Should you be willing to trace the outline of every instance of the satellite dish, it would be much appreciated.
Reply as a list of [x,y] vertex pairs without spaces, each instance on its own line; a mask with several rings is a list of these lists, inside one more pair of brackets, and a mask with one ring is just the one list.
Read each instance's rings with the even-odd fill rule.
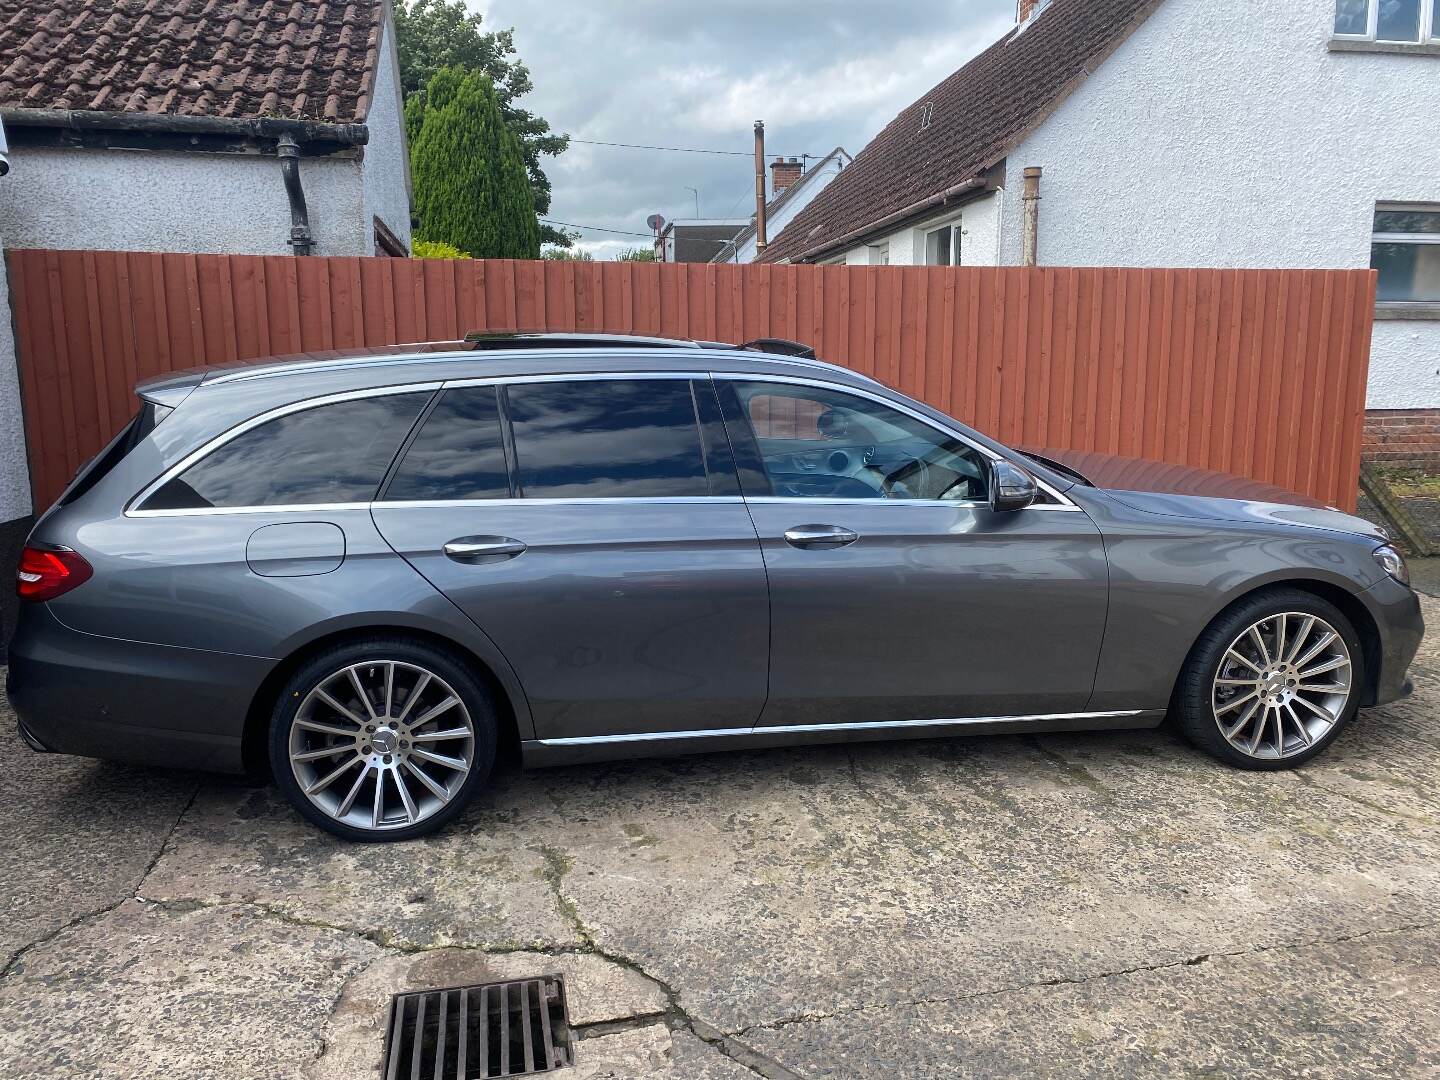
[[665,224],[665,220],[660,214],[652,214],[646,220],[647,226],[653,231],[658,232],[662,230]]

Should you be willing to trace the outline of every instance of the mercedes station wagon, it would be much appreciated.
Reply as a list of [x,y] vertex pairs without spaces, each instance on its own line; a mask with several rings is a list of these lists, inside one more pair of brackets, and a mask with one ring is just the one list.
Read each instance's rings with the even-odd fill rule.
[[357,841],[413,838],[449,822],[486,782],[499,747],[513,739],[529,765],[822,742],[1157,726],[1167,715],[1190,742],[1230,765],[1254,769],[1291,768],[1322,752],[1362,707],[1402,697],[1423,626],[1402,557],[1370,523],[1251,480],[1092,454],[1014,450],[859,373],[818,361],[806,347],[770,340],[741,345],[610,336],[480,335],[462,341],[308,356],[174,374],[138,386],[141,411],[37,523],[19,566],[20,615],[7,689],[32,749],[213,770],[268,769],[298,812],[324,829]]

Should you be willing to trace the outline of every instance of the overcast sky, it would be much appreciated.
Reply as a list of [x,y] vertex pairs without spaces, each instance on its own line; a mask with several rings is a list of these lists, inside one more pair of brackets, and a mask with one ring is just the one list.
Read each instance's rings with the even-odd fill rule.
[[[839,144],[855,155],[896,113],[1003,33],[1012,24],[1015,0],[711,0],[466,0],[494,30],[514,26],[517,51],[532,73],[535,90],[523,102],[561,131],[581,139],[751,152],[754,120],[765,120],[769,154],[825,154]],[[698,189],[701,217],[748,217],[753,210],[752,164],[749,157],[633,150],[575,144],[557,159],[545,159],[554,192],[549,218],[582,225],[645,232],[647,215],[658,212],[670,219],[696,216],[692,187]],[[645,238],[584,231],[582,244],[601,259],[613,258],[621,248],[646,243]]]

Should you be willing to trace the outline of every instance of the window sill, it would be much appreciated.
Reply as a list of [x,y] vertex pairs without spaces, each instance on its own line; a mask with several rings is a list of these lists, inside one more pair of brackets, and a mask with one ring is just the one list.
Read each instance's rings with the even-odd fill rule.
[[1329,52],[1376,53],[1440,56],[1440,42],[1411,43],[1378,41],[1357,39],[1331,38],[1327,45]]
[[1440,321],[1440,302],[1383,302],[1376,304],[1374,315],[1376,321],[1398,320],[1411,321]]

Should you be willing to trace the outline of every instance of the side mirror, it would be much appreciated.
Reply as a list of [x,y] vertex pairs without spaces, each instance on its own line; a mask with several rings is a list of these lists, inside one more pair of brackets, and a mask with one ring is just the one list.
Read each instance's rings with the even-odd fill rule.
[[1036,481],[1027,471],[1005,459],[996,459],[991,463],[989,473],[989,505],[993,512],[1008,512],[1026,508],[1034,502],[1038,493]]

